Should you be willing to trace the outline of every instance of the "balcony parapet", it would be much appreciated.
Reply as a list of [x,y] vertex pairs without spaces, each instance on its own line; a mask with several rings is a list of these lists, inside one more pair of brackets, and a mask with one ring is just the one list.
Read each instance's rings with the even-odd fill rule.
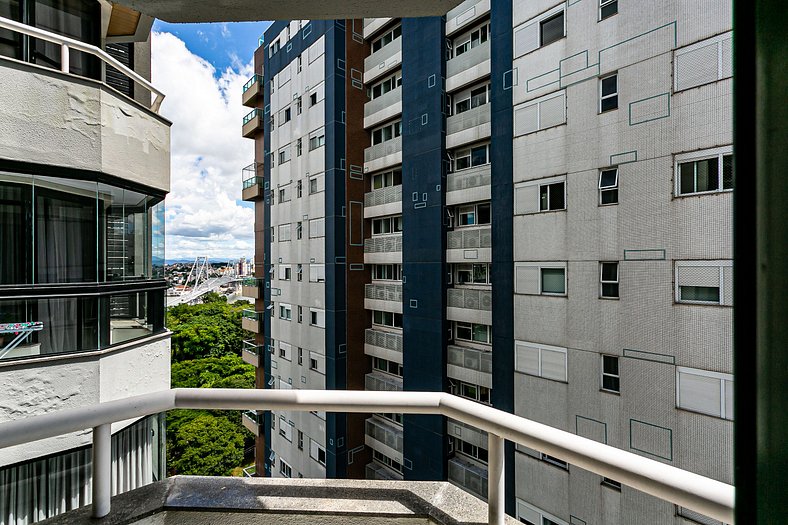
[[487,103],[457,114],[448,117],[446,123],[447,127],[446,148],[454,148],[466,144],[489,138],[491,134],[491,104]]
[[369,128],[392,118],[402,113],[402,88],[398,87],[385,94],[365,103],[364,108],[364,127]]
[[242,422],[244,427],[246,428],[256,436],[259,436],[263,434],[263,429],[261,428],[264,424],[264,419],[263,414],[255,410],[245,410],[242,415]]
[[244,116],[242,126],[242,136],[245,138],[253,138],[257,132],[263,129],[263,110],[256,108]]
[[448,345],[447,350],[447,377],[465,382],[482,386],[489,388],[493,388],[492,381],[492,352],[471,348],[454,345]]
[[242,328],[257,334],[262,333],[263,316],[263,312],[257,312],[253,310],[245,309],[242,312]]
[[624,450],[595,441],[450,394],[438,392],[389,392],[309,390],[211,389],[193,388],[168,390],[101,403],[87,407],[72,408],[0,423],[0,449],[93,428],[92,515],[100,519],[110,513],[112,465],[109,461],[112,423],[177,409],[323,411],[369,414],[374,413],[435,414],[453,418],[488,433],[488,479],[496,481],[488,484],[489,523],[500,524],[504,522],[505,494],[504,485],[505,439],[542,452],[604,477],[609,477],[635,489],[729,524],[734,521],[735,490],[733,486]]
[[449,481],[469,491],[485,501],[488,491],[488,474],[487,469],[476,463],[464,458],[458,457],[453,457],[448,462],[448,477]]
[[403,337],[401,333],[389,332],[373,329],[365,329],[365,354],[372,356],[377,357],[402,364],[403,360],[402,347]]
[[490,49],[490,42],[488,41],[468,51],[457,57],[453,58],[446,63],[446,90],[449,92],[454,91],[484,77],[489,75],[491,70]]
[[446,206],[451,206],[468,202],[475,202],[491,200],[491,164],[485,164],[483,165],[449,173],[447,176]]
[[258,98],[262,96],[263,77],[260,75],[254,75],[243,85],[242,100],[242,104],[248,107],[252,107],[256,106],[258,102]]
[[255,201],[264,199],[264,167],[263,163],[254,162],[243,168],[242,173],[242,199],[246,201]]
[[259,299],[262,298],[262,288],[264,281],[262,278],[249,277],[242,280],[242,296],[255,299]]
[[366,264],[385,264],[392,263],[394,264],[402,262],[402,233],[381,235],[365,239],[364,244],[364,259]]
[[483,227],[481,228],[459,228],[455,230],[447,232],[447,263],[475,262],[492,262],[492,236],[490,227]]
[[259,368],[264,366],[264,355],[265,349],[264,345],[258,345],[254,340],[244,340],[242,348],[242,357],[245,362]]
[[403,379],[378,372],[372,372],[365,375],[365,389],[369,391],[403,391]]
[[368,84],[381,76],[393,70],[400,65],[402,58],[402,37],[400,36],[366,58],[364,62],[364,74],[363,79],[365,84]]
[[402,163],[402,136],[392,139],[366,148],[364,152],[365,161],[364,172],[373,172]]

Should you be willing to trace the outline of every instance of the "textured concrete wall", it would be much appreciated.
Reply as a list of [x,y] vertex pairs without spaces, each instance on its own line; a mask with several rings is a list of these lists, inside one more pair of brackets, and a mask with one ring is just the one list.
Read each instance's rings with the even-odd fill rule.
[[135,104],[99,83],[46,69],[1,58],[0,63],[0,157],[11,160],[101,172],[168,192],[170,181],[170,134],[168,122]]
[[[732,196],[731,192],[675,198],[674,160],[676,154],[732,144],[732,82],[730,78],[684,91],[673,92],[674,50],[730,29],[730,6],[708,1],[693,6],[672,0],[643,3],[618,3],[619,14],[598,23],[598,2],[514,1],[514,34],[536,17],[559,4],[565,8],[566,38],[515,58],[514,111],[541,97],[564,90],[566,97],[566,124],[519,136],[515,128],[513,183],[566,175],[566,210],[513,216],[514,261],[567,262],[567,296],[515,295],[514,339],[567,347],[567,382],[561,382],[515,373],[515,411],[520,415],[729,483],[732,479],[732,421],[676,409],[676,365],[726,373],[732,372],[732,309],[724,306],[675,304],[674,270],[677,259],[732,259]],[[567,471],[523,453],[517,453],[517,497],[567,522],[592,524],[679,523],[674,506],[625,487],[620,492],[600,484],[602,479],[572,466]],[[610,300],[599,298],[600,261],[619,261],[620,299]],[[619,169],[618,205],[599,206],[599,169],[612,166]],[[621,395],[601,391],[601,354],[620,356]],[[618,110],[599,113],[599,78],[615,71],[618,75]],[[631,250],[650,250],[647,260],[634,260]],[[647,119],[638,113],[649,104]]]
[[[66,409],[87,406],[124,397],[168,389],[170,385],[170,338],[158,336],[152,343],[131,343],[126,347],[101,355],[82,356],[76,355],[24,361],[16,364],[4,364],[0,369],[0,422]],[[91,443],[91,433],[86,431],[29,443],[0,450],[0,465],[7,465],[58,452]],[[113,423],[113,432],[118,431],[132,421]]]

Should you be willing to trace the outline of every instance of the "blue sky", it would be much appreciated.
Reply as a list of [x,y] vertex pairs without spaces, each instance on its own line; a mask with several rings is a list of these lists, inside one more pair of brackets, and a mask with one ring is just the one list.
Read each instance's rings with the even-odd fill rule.
[[219,76],[228,66],[239,70],[239,65],[249,63],[252,59],[254,50],[258,47],[258,40],[272,22],[268,21],[256,22],[224,23],[174,24],[156,20],[153,27],[154,31],[170,33],[184,41],[189,51],[205,59],[215,67]]
[[241,175],[243,167],[254,161],[253,141],[241,137],[242,118],[251,110],[241,104],[242,85],[253,75],[253,54],[258,45],[258,39],[272,22],[196,24],[172,24],[155,21],[152,38],[152,82],[166,94],[161,110],[162,115],[171,121],[171,188],[166,200],[166,258],[170,260],[203,256],[226,260],[254,254],[254,215],[252,204],[241,200]]

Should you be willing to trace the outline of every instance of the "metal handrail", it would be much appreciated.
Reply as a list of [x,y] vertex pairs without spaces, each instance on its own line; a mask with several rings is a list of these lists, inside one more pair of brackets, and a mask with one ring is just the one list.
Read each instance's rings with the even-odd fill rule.
[[70,73],[70,64],[69,49],[73,49],[93,55],[120,71],[135,82],[156,95],[154,101],[150,106],[150,110],[158,114],[165,95],[157,89],[146,79],[114,58],[105,51],[96,46],[68,37],[60,35],[15,21],[4,17],[0,17],[0,27],[36,38],[54,43],[61,46],[61,72]]
[[111,423],[176,409],[267,410],[340,412],[349,413],[381,413],[434,414],[446,416],[488,432],[488,499],[490,524],[503,525],[505,517],[504,504],[504,441],[508,440],[545,453],[605,477],[613,479],[646,493],[727,523],[734,523],[734,487],[724,483],[490,407],[446,393],[418,392],[313,390],[203,389],[195,388],[163,391],[20,419],[0,424],[0,449],[33,441],[93,428],[93,513],[96,518],[109,514],[111,489],[110,430]]

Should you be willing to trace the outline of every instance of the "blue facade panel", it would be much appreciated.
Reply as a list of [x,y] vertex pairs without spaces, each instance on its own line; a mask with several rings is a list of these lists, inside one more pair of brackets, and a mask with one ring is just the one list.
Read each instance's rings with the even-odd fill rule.
[[[446,175],[444,92],[445,62],[443,43],[445,39],[445,17],[402,19],[403,82],[402,103],[403,153],[402,199],[403,221],[403,309],[404,389],[411,391],[445,391],[447,327],[445,316],[446,279],[445,264],[444,188]],[[406,479],[417,480],[446,479],[446,461],[448,449],[444,417],[404,415],[404,468]]]

